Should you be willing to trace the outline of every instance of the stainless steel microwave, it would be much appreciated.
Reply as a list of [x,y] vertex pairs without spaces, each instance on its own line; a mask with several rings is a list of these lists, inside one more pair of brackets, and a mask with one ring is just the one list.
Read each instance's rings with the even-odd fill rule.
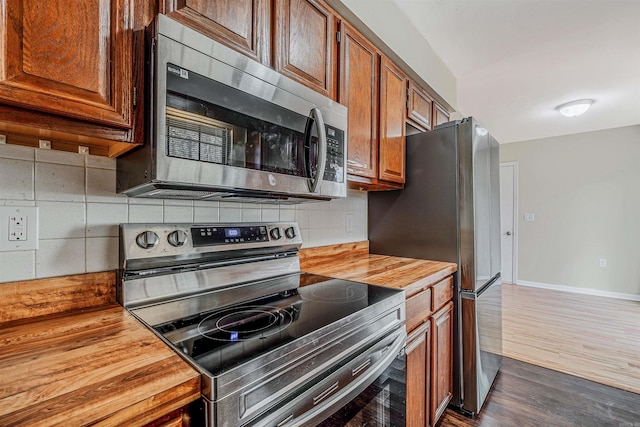
[[118,158],[117,163],[117,187],[119,192],[135,197],[291,203],[309,200],[325,200],[346,196],[347,115],[346,107],[203,35],[163,15],[159,15],[148,31],[147,65],[149,72],[147,99],[148,108],[146,140],[144,145]]

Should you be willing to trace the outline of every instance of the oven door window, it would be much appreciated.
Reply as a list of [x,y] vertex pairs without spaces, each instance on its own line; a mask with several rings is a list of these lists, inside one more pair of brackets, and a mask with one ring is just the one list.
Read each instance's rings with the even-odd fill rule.
[[406,426],[406,357],[404,353],[395,359],[393,363],[366,389],[319,425],[323,427],[334,427],[338,426],[353,427],[373,426],[402,427]]
[[312,118],[295,112],[248,93],[185,70],[187,79],[172,71],[179,68],[169,64],[167,72],[166,119],[167,148],[166,152],[168,156],[308,178],[315,171],[313,165],[317,164],[318,136]]

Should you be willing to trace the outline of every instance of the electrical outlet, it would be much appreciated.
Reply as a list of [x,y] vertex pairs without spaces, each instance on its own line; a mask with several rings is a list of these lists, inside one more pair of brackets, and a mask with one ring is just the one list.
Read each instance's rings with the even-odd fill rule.
[[22,215],[11,215],[9,218],[9,241],[27,241],[27,228],[26,217],[23,213]]
[[602,258],[600,259],[599,260],[599,267],[604,268],[607,266],[607,260],[603,258]]
[[4,206],[0,208],[0,251],[13,251],[38,250],[38,207],[22,207]]

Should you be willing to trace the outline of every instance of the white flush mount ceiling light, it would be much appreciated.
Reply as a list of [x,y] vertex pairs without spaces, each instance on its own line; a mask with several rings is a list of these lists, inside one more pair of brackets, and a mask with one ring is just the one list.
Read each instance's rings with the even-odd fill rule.
[[585,113],[595,101],[592,99],[581,99],[583,100],[578,100],[559,105],[555,108],[559,113],[566,117],[574,117],[579,116]]

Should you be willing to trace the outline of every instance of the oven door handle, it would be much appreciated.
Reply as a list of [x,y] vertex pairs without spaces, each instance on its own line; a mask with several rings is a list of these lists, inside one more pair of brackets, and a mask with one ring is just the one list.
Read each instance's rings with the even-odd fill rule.
[[[327,141],[324,121],[320,110],[316,106],[310,110],[305,129],[305,168],[307,172],[309,191],[312,193],[320,193],[320,185],[323,179],[326,167],[327,147]],[[311,122],[315,125],[318,136],[317,155],[317,164],[315,168],[316,174],[312,177],[312,171],[315,170],[311,166],[311,126]]]
[[[365,368],[354,373],[360,365],[347,365],[325,380],[324,390],[321,388],[315,392],[308,390],[288,404],[282,407],[276,412],[258,420],[254,420],[251,424],[257,427],[273,426],[279,420],[284,425],[295,427],[315,425],[324,420],[353,399],[369,386],[390,366],[394,359],[404,351],[406,340],[406,333],[403,325],[402,328],[393,332],[384,339],[382,347],[378,344],[369,354],[360,354],[366,359],[377,352],[380,356],[376,361]],[[349,384],[347,379],[344,389],[339,387],[340,378],[349,378],[354,377]]]

